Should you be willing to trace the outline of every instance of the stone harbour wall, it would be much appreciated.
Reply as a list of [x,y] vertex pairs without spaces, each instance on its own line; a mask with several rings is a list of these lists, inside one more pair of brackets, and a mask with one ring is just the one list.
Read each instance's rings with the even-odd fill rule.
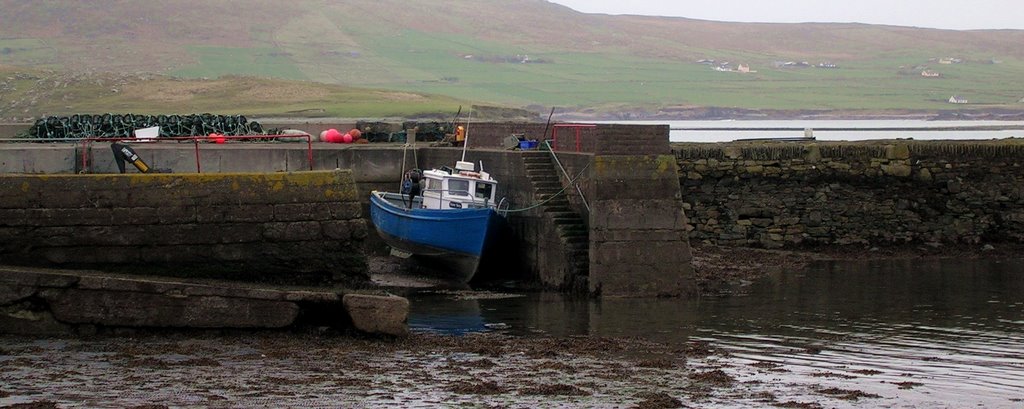
[[38,175],[0,175],[0,260],[0,264],[49,268],[95,269],[135,274],[147,274],[195,278],[221,278],[260,282],[285,283],[362,282],[366,277],[367,265],[359,247],[368,233],[351,170],[316,172],[177,174]]
[[691,240],[722,245],[776,248],[821,245],[963,244],[976,245],[1024,241],[1024,142],[1016,140],[977,142],[927,142],[901,141],[854,143],[673,144],[673,151],[681,169],[680,180]]

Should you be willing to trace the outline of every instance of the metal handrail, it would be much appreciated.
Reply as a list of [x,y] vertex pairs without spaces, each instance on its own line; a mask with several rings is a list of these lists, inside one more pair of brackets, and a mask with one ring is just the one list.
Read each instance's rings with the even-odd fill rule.
[[566,178],[568,180],[572,183],[579,195],[589,215],[591,211],[589,204],[578,183],[574,182],[573,179],[567,172],[561,163],[551,145],[550,140],[545,140],[544,142],[556,164]]

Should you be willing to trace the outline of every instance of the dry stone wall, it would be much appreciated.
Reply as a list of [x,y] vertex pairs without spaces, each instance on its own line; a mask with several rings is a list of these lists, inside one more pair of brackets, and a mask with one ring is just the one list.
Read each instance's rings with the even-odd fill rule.
[[672,147],[681,169],[684,209],[689,217],[690,240],[726,245],[777,248],[815,245],[974,244],[1024,241],[1024,143],[1012,140],[985,142],[938,142],[770,144],[751,145],[727,144],[677,144]]

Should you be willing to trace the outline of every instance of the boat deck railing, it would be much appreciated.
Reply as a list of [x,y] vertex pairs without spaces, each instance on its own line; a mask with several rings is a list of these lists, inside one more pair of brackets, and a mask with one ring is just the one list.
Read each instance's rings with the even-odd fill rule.
[[437,192],[441,194],[439,199],[444,200],[444,193],[448,193],[450,194],[453,192],[460,193],[464,193],[468,194],[464,196],[460,195],[457,201],[461,202],[465,201],[461,198],[468,197],[472,198],[468,202],[475,206],[482,203],[483,208],[491,208],[491,201],[487,199],[479,200],[476,198],[468,195],[469,191],[465,190],[439,189],[426,189],[421,192],[420,197],[423,197],[423,194],[429,192]]

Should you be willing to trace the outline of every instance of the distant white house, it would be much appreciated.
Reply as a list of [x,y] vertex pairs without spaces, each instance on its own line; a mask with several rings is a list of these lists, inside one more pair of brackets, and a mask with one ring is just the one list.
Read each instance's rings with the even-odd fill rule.
[[932,78],[936,78],[941,77],[941,74],[937,72],[930,70],[925,70],[921,72],[921,76],[923,77]]
[[967,104],[968,100],[962,97],[957,95],[953,95],[948,101],[949,103],[954,104]]
[[750,73],[751,71],[749,65],[744,64],[740,64],[737,68],[737,71],[741,73]]
[[834,69],[838,68],[838,65],[834,63],[830,62],[822,62],[817,65],[818,68]]

